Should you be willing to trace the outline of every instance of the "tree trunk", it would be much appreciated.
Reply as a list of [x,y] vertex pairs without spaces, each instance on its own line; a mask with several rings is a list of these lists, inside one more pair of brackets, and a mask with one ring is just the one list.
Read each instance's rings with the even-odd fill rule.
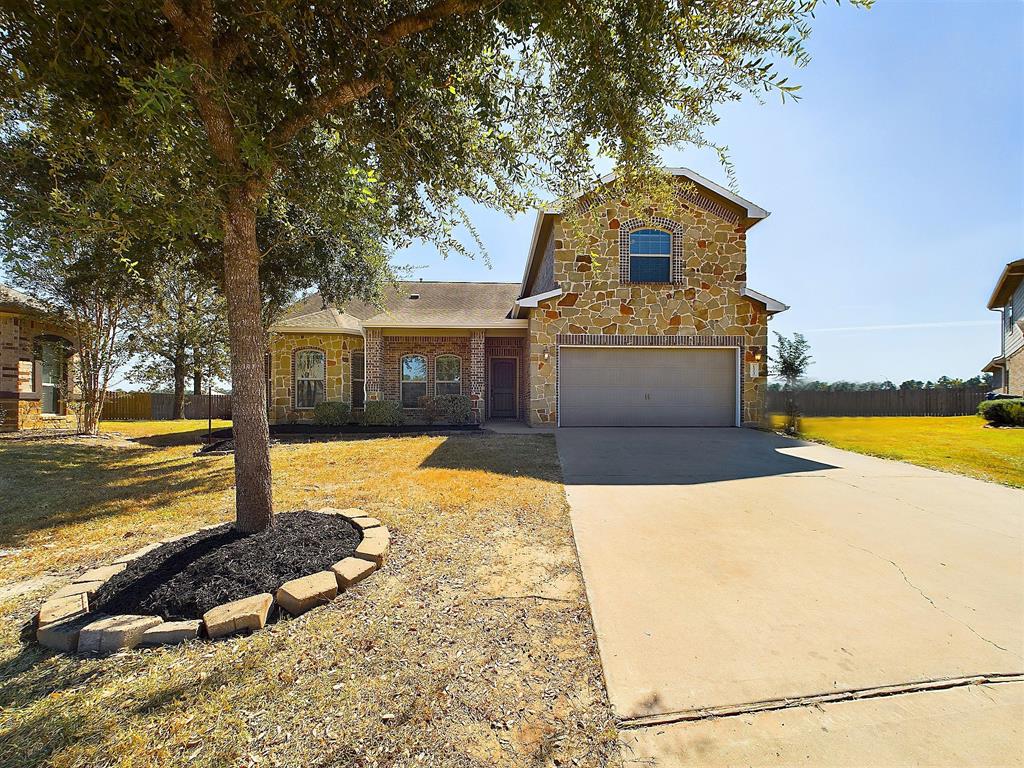
[[203,395],[203,374],[202,367],[199,361],[199,356],[194,351],[195,369],[193,372],[193,395],[197,397]]
[[243,533],[255,533],[266,529],[272,524],[273,506],[265,384],[263,372],[263,333],[259,279],[260,252],[257,241],[255,203],[235,191],[229,197],[224,216],[224,285],[227,304],[232,382],[232,407],[236,495],[236,528]]
[[172,419],[176,420],[185,418],[185,380],[186,376],[185,353],[184,347],[179,346],[175,353],[175,358],[173,364],[173,390],[174,394]]

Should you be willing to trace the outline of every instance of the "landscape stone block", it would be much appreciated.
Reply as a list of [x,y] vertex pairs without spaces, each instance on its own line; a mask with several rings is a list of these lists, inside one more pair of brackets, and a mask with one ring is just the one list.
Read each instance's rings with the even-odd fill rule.
[[107,581],[115,575],[121,572],[127,567],[126,563],[114,563],[116,564],[89,569],[74,580],[75,583],[81,583],[93,581]]
[[355,557],[373,562],[379,567],[383,565],[384,560],[389,550],[390,537],[386,528],[382,527],[369,530],[364,533],[364,538],[354,552]]
[[106,654],[125,648],[133,648],[138,644],[146,630],[161,624],[163,620],[156,616],[120,615],[95,620],[83,627],[79,635],[78,650],[79,654]]
[[201,628],[202,620],[193,620],[173,621],[163,622],[146,630],[142,635],[138,645],[144,646],[171,645],[178,644],[187,640],[197,639]]
[[336,577],[338,588],[343,590],[355,585],[373,573],[377,566],[375,562],[357,557],[348,557],[332,566],[331,570]]
[[38,619],[39,626],[87,614],[89,610],[88,596],[85,592],[57,598],[52,598],[44,602],[40,608]]
[[266,592],[223,604],[211,609],[204,614],[203,621],[211,638],[217,638],[240,632],[257,630],[263,628],[268,620],[274,597]]
[[41,625],[37,631],[36,638],[40,645],[58,651],[73,653],[77,650],[79,635],[83,627],[95,620],[96,616],[88,615],[82,615],[68,619]]
[[358,518],[351,518],[351,522],[362,530],[372,529],[380,527],[382,524],[378,519],[370,517],[360,517]]
[[336,597],[338,592],[338,584],[335,574],[331,571],[323,571],[288,581],[277,590],[276,599],[279,605],[294,616],[298,616],[315,607],[328,603]]
[[113,564],[127,564],[161,547],[161,542],[157,542],[143,547],[131,553],[122,556],[114,560]]
[[52,595],[50,599],[65,597],[80,594],[86,594],[90,599],[94,597],[95,593],[107,582],[103,581],[88,581],[86,582],[77,582],[66,585]]

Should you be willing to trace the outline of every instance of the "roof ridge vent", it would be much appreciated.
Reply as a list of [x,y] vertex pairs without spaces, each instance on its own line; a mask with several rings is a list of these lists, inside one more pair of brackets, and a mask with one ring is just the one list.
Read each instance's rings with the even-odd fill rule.
[[417,300],[420,298],[420,294],[415,292],[409,294],[408,298],[412,300]]

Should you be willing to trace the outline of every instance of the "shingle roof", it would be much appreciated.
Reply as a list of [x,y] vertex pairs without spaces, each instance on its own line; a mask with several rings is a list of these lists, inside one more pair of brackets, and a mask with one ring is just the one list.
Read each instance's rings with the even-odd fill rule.
[[364,301],[352,301],[342,308],[325,308],[319,293],[309,295],[290,307],[273,326],[272,330],[302,329],[311,328],[359,333],[360,325],[375,327],[492,327],[506,325],[517,328],[521,323],[508,317],[518,295],[518,283],[405,281],[386,291],[382,308]]
[[1006,306],[1017,287],[1024,279],[1024,259],[1018,259],[1007,264],[1000,276],[988,304],[988,309],[994,309]]
[[5,309],[17,311],[24,311],[36,313],[45,311],[45,307],[41,302],[30,296],[14,289],[4,284],[0,284],[0,309]]

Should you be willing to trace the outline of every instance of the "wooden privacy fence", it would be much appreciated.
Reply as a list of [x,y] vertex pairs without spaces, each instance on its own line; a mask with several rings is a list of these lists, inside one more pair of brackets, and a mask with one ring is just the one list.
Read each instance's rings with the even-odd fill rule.
[[[946,416],[969,415],[976,413],[978,405],[985,399],[988,390],[974,389],[928,389],[924,390],[825,391],[801,391],[794,393],[800,413],[805,416]],[[780,391],[769,391],[767,401],[768,412],[785,413],[788,393]]]
[[[173,418],[174,395],[169,393],[125,392],[109,392],[106,397],[101,418],[105,420],[164,420]],[[215,419],[231,419],[230,395],[212,395],[209,400],[207,395],[194,396],[188,395],[185,399],[185,417],[191,419],[200,419],[207,418],[209,407]]]

